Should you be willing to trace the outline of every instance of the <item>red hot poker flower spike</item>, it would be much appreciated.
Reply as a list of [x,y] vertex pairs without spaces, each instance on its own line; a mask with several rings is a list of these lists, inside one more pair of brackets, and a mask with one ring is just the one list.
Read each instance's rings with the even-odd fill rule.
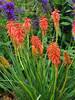
[[56,27],[60,27],[59,26],[60,17],[59,10],[55,9],[52,13],[52,17],[54,24],[55,29]]
[[23,43],[25,35],[23,30],[21,26],[23,26],[21,24],[13,21],[9,21],[7,24],[8,34],[10,37],[12,41],[15,46],[19,46]]
[[42,35],[45,35],[47,31],[48,27],[48,23],[47,18],[43,16],[43,17],[40,18],[40,23],[39,24],[42,31]]
[[60,48],[58,46],[56,42],[51,43],[48,47],[47,50],[48,57],[57,68],[60,63]]
[[43,46],[41,42],[41,41],[38,36],[32,36],[31,40],[32,48],[32,53],[35,54],[39,54],[37,53],[42,54],[43,52]]
[[31,19],[29,18],[25,18],[25,20],[23,24],[23,27],[26,33],[26,34],[30,31],[31,27]]
[[23,29],[20,28],[16,30],[14,36],[15,36],[14,40],[15,38],[16,45],[18,45],[18,46],[23,43],[24,39],[24,33]]
[[64,54],[64,64],[66,65],[70,65],[71,63],[72,62],[70,57],[68,53],[65,51]]

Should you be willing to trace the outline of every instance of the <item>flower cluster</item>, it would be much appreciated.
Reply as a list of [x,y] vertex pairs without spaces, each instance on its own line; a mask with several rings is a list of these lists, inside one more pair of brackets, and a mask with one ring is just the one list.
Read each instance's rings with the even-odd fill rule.
[[61,36],[60,32],[61,34],[59,25],[60,17],[59,10],[55,9],[52,13],[52,17],[54,25],[54,26],[56,33],[56,42],[58,42],[58,36]]
[[73,3],[75,3],[75,0],[72,0]]
[[25,20],[23,24],[24,30],[25,28],[25,33],[28,33],[30,31],[31,27],[31,19],[29,18],[25,18]]
[[8,21],[7,26],[8,31],[8,35],[9,35],[14,45],[18,47],[19,46],[23,43],[25,35],[24,31],[21,24],[13,21]]
[[72,62],[70,57],[68,53],[65,51],[64,54],[64,64],[66,65],[70,65],[71,63]]
[[[29,18],[25,18],[25,20],[23,24],[22,24],[18,22],[12,21],[13,20],[8,21],[7,26],[8,31],[8,35],[9,35],[14,45],[17,47],[21,45],[22,45],[23,42],[26,35],[27,34],[28,34],[31,28],[31,19]],[[57,68],[60,63],[60,49],[57,43],[56,42],[52,42],[48,47],[47,49],[47,53],[49,60],[51,60],[53,64],[54,64]],[[43,53],[43,46],[41,41],[38,36],[34,36],[34,34],[31,38],[32,49],[32,53],[35,55],[39,54],[42,55]],[[47,17],[41,17],[40,19],[40,23],[39,24],[42,31],[42,35],[45,35],[48,27],[48,22],[46,18]],[[64,61],[67,63],[65,64],[70,64],[71,61],[67,53],[65,51],[64,56]],[[74,21],[72,31],[74,34],[75,36],[75,23]]]
[[14,20],[15,19],[14,6],[14,2],[6,2],[3,7],[4,10],[6,14],[8,20]]
[[48,10],[48,5],[47,7],[48,1],[49,0],[43,0],[41,1],[42,3],[43,11],[46,13]]
[[60,63],[60,49],[57,44],[57,43],[54,42],[52,43],[48,46],[47,51],[48,57],[57,68]]
[[10,0],[10,2],[7,0],[0,0],[0,9],[1,11],[4,10],[4,14],[6,15],[8,20],[12,20],[15,19],[14,6],[14,2],[13,2]]
[[54,24],[55,30],[58,26],[59,27],[60,16],[59,11],[60,10],[55,9],[52,13],[52,17]]
[[40,18],[40,23],[39,23],[42,33],[42,35],[45,35],[47,31],[48,27],[48,23],[47,18],[43,16],[43,17]]
[[4,9],[3,8],[3,4],[5,3],[5,0],[0,0],[0,10]]
[[42,3],[47,4],[48,2],[48,0],[42,0]]
[[32,36],[31,39],[32,48],[32,52],[34,55],[38,54],[42,54],[43,52],[43,46],[41,42],[41,41],[38,36]]

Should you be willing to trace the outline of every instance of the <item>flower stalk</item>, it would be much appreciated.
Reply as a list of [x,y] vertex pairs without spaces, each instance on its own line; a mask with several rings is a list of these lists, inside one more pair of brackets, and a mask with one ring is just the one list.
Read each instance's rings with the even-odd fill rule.
[[56,44],[58,41],[58,36],[62,35],[60,33],[60,29],[59,25],[60,17],[59,10],[55,9],[52,13],[52,17],[54,25],[54,26],[56,33]]
[[54,84],[53,93],[51,97],[50,96],[50,100],[54,100],[55,96],[56,87],[58,74],[58,68],[54,66],[53,65],[55,72],[55,77]]

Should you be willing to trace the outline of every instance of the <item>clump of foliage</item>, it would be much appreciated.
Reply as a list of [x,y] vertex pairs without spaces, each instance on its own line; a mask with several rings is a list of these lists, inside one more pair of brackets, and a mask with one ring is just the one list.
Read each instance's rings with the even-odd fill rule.
[[[11,20],[1,20],[1,27],[2,27],[0,35],[2,39],[0,43],[0,49],[1,47],[2,51],[0,54],[0,89],[11,94],[14,96],[14,99],[19,100],[67,100],[74,99],[75,97],[75,45],[74,37],[75,31],[75,26],[74,22],[72,25],[73,19],[73,17],[70,17],[72,13],[72,8],[70,4],[65,0],[61,0],[61,3],[59,0],[55,0],[52,2],[49,0],[38,0],[34,2],[33,0],[32,1],[32,3],[28,1],[29,2],[26,1],[24,2],[26,11],[26,15],[20,16],[21,19],[18,21],[17,19]],[[15,5],[17,6],[21,6],[21,3],[19,3],[15,1]],[[60,5],[62,8],[64,9],[60,9]],[[30,9],[29,6],[27,6],[30,5]],[[43,10],[44,12],[41,11]],[[66,27],[66,32],[65,30]]]

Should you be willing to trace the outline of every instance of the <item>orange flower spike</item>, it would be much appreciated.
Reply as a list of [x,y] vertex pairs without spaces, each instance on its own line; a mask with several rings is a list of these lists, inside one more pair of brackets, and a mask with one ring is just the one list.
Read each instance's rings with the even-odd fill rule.
[[47,18],[43,16],[43,17],[40,18],[40,23],[39,24],[42,31],[42,35],[45,35],[47,31],[48,27],[48,23]]
[[10,37],[14,45],[18,46],[23,43],[24,39],[25,36],[24,31],[22,28],[20,23],[14,22],[12,21],[7,24],[8,34]]
[[58,46],[56,42],[51,43],[48,47],[47,50],[48,57],[57,68],[60,63],[60,48]]
[[11,27],[14,26],[14,21],[8,21],[6,27],[8,31],[8,33],[11,33]]
[[60,17],[59,10],[55,9],[52,13],[52,17],[54,24],[55,29],[56,27],[60,27],[59,26]]
[[68,53],[65,51],[64,54],[64,64],[66,65],[70,65],[71,63],[72,62],[70,57]]
[[17,46],[18,46],[23,43],[25,35],[23,29],[20,28],[16,30],[14,35],[15,37],[15,41]]
[[26,34],[30,31],[31,27],[31,19],[29,18],[25,18],[25,20],[23,24],[23,28],[25,29]]
[[14,27],[15,22],[13,21],[8,21],[6,27],[8,31],[7,32],[9,37],[10,35],[11,40],[13,40],[15,31],[16,31],[16,27]]
[[18,45],[23,43],[25,35],[24,31],[22,27],[22,24],[17,22],[15,22],[15,28],[16,26],[15,35],[14,33],[16,44]]
[[32,48],[32,52],[36,53],[37,55],[37,53],[42,54],[43,52],[43,46],[40,39],[39,40],[38,36],[32,36],[31,40]]

